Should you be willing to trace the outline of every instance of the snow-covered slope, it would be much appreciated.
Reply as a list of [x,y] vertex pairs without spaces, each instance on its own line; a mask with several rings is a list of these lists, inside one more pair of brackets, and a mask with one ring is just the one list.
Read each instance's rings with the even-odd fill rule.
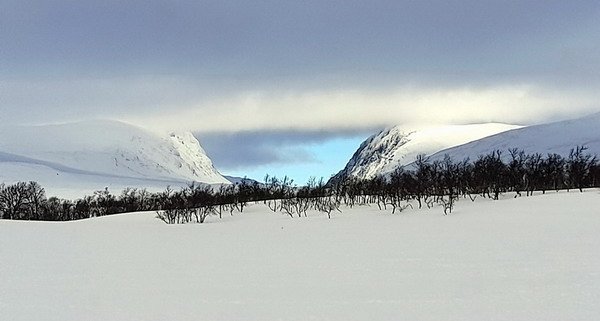
[[495,150],[501,150],[505,158],[509,157],[508,150],[512,148],[522,149],[527,153],[541,153],[545,155],[549,153],[556,153],[567,157],[573,148],[584,145],[588,148],[587,153],[600,155],[600,112],[592,115],[576,119],[532,126],[515,129],[480,139],[469,143],[441,151],[431,156],[431,160],[440,159],[447,154],[456,160],[461,160],[467,157],[474,161],[480,155],[489,153]]
[[209,224],[169,226],[155,218],[155,213],[124,214],[72,222],[46,222],[0,221],[0,319],[14,321],[122,321],[270,320],[392,321],[403,320],[522,321],[597,320],[600,313],[600,232],[600,191],[596,189],[578,193],[556,193],[516,198],[509,194],[500,202],[479,198],[475,201],[459,200],[452,215],[443,216],[440,208],[407,210],[396,216],[373,207],[354,207],[335,214],[330,221],[322,214],[310,212],[308,218],[295,218],[273,213],[264,204],[250,204],[242,214],[209,217]]
[[245,177],[229,176],[225,175],[224,177],[229,180],[232,184],[240,184],[244,183],[252,185],[251,184],[257,183],[259,182],[255,180],[250,178]]
[[143,181],[184,182],[195,181],[214,184],[229,183],[215,168],[195,137],[190,133],[172,133],[164,137],[135,126],[115,121],[97,120],[56,125],[32,126],[13,126],[0,128],[0,181],[36,180],[50,188],[61,188],[77,181],[83,185],[88,181],[92,188],[99,189],[105,187],[96,185],[98,181],[110,183],[119,182],[143,186]]
[[408,130],[400,126],[392,127],[372,136],[362,143],[344,169],[334,176],[333,180],[341,179],[347,177],[353,177],[369,179],[379,175],[385,175],[394,171],[397,167],[408,164],[414,161],[417,155],[422,154],[430,155],[441,150],[469,142],[484,137],[519,127],[519,126],[497,123],[485,123],[487,124],[453,125],[433,127],[416,130]]

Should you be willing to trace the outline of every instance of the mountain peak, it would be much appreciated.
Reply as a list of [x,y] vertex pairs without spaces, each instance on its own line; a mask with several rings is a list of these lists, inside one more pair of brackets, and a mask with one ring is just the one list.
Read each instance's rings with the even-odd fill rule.
[[422,128],[420,129],[406,128],[402,126],[398,126],[387,128],[365,140],[347,164],[344,169],[334,176],[333,181],[351,177],[369,179],[381,175],[387,175],[399,167],[413,162],[419,154],[430,155],[441,150],[466,143],[483,137],[519,127],[515,125],[496,123],[487,123],[483,124],[457,125],[448,125]]

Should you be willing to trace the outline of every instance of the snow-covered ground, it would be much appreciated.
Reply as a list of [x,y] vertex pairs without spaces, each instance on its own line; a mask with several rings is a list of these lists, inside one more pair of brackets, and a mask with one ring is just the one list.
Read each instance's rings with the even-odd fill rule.
[[269,212],[263,205],[251,205],[246,212],[222,219],[211,218],[207,224],[169,226],[154,218],[154,213],[135,213],[64,223],[0,221],[0,319],[7,320],[419,320],[597,320],[600,312],[600,189],[582,192],[564,192],[513,199],[509,196],[502,200],[461,200],[452,215],[443,216],[440,208],[428,210],[410,210],[394,215],[369,207],[347,209],[330,219],[316,213],[307,218],[293,218]]

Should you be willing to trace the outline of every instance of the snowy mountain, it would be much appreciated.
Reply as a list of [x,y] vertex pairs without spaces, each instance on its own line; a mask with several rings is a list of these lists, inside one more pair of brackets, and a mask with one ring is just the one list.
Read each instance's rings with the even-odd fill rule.
[[30,126],[13,126],[0,128],[0,181],[5,182],[35,180],[50,189],[63,189],[78,188],[95,190],[110,186],[116,189],[127,186],[140,187],[165,186],[170,183],[181,184],[192,181],[214,184],[229,183],[215,168],[195,137],[190,132],[174,133],[162,136],[135,126],[115,121],[98,120],[56,125]]
[[411,163],[416,159],[417,155],[422,154],[430,155],[444,149],[462,144],[505,131],[517,128],[520,126],[497,123],[488,123],[486,124],[452,125],[433,127],[416,130],[412,130],[399,126],[386,129],[364,141],[342,171],[335,175],[332,180],[342,179],[348,177],[354,177],[366,179],[372,178],[378,175],[385,175],[394,171],[397,167]]
[[502,151],[505,158],[509,157],[508,149],[513,148],[523,149],[526,153],[540,153],[544,155],[551,153],[556,153],[566,157],[575,146],[587,146],[587,153],[600,155],[600,112],[592,115],[576,119],[531,126],[511,130],[487,137],[462,145],[441,151],[431,156],[431,160],[440,159],[447,154],[457,161],[467,158],[474,160],[480,155],[496,150]]

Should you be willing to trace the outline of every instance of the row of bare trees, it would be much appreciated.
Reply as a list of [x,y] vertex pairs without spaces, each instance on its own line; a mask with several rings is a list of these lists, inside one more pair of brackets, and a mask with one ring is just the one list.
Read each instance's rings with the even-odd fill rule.
[[293,180],[286,177],[282,179],[267,175],[264,183],[255,182],[251,183],[245,180],[238,184],[221,187],[217,189],[206,186],[193,184],[179,191],[168,189],[160,194],[162,198],[161,206],[157,211],[157,217],[166,223],[171,224],[195,222],[202,223],[210,216],[217,216],[221,218],[224,213],[231,215],[236,212],[243,212],[248,203],[263,203],[274,212],[283,213],[292,217],[306,217],[308,211],[312,210],[324,213],[330,218],[332,212],[339,211],[340,203],[333,195],[331,188],[327,188],[322,179],[318,182],[313,177],[305,186],[299,187],[293,184]]
[[596,156],[586,153],[586,148],[578,146],[570,151],[569,157],[563,157],[557,154],[527,154],[522,150],[512,149],[506,154],[499,150],[481,156],[475,161],[465,160],[457,162],[447,156],[441,160],[431,161],[423,155],[418,156],[415,162],[407,168],[401,167],[386,177],[378,177],[368,180],[360,180],[351,178],[331,184],[335,190],[333,194],[342,199],[342,203],[351,207],[355,205],[377,204],[381,210],[391,208],[392,213],[413,206],[424,207],[442,206],[445,214],[450,213],[459,197],[474,199],[479,196],[497,200],[502,193],[514,192],[516,198],[524,193],[527,197],[537,191],[544,193],[549,190],[574,189],[581,191],[585,188],[600,186],[600,165]]
[[211,216],[222,218],[224,214],[232,215],[236,212],[242,213],[250,201],[267,204],[273,211],[284,213],[292,217],[307,216],[307,211],[316,210],[325,213],[330,217],[332,212],[339,211],[339,204],[331,194],[331,189],[326,188],[322,178],[318,183],[314,178],[306,186],[298,187],[287,177],[281,179],[267,176],[264,183],[253,182],[246,180],[234,185],[222,185],[216,188],[209,185],[194,183],[178,190],[168,187],[164,192],[152,193],[144,189],[127,188],[118,195],[114,195],[107,189],[97,191],[92,195],[73,201],[54,197],[46,198],[44,189],[36,182],[25,183],[21,182],[9,185],[0,185],[0,219],[27,220],[68,221],[127,212],[148,211],[156,211],[158,218],[169,224],[178,224],[194,222],[203,223]]
[[480,156],[476,161],[465,160],[457,162],[448,157],[433,161],[422,155],[409,167],[401,167],[388,176],[364,180],[351,178],[326,184],[321,180],[312,179],[304,186],[296,186],[289,177],[279,178],[267,175],[262,183],[246,181],[232,185],[223,185],[217,188],[206,185],[192,184],[179,190],[168,188],[164,192],[152,193],[142,189],[127,188],[118,195],[113,195],[106,189],[98,191],[92,195],[73,201],[52,197],[46,198],[44,189],[36,182],[0,185],[0,217],[5,219],[66,221],[126,212],[147,211],[156,211],[158,218],[168,224],[203,223],[210,216],[222,218],[224,214],[232,215],[236,212],[243,212],[249,203],[263,203],[274,212],[282,213],[291,217],[306,217],[309,210],[324,213],[330,218],[332,213],[339,212],[342,205],[350,208],[363,205],[375,205],[380,209],[396,213],[412,207],[442,207],[445,214],[451,213],[456,201],[461,198],[487,197],[497,200],[502,193],[514,192],[516,196],[531,195],[537,190],[544,194],[547,190],[578,189],[600,186],[600,167],[597,157],[586,153],[585,147],[575,147],[566,158],[556,154],[526,154],[523,150],[496,151]]
[[47,198],[45,191],[37,182],[18,182],[14,184],[0,184],[0,218],[6,219],[25,220],[66,221],[120,213],[150,210],[156,207],[159,202],[156,194],[149,193],[144,189],[127,188],[118,196],[112,194],[106,189],[97,191],[92,195],[74,201],[52,197]]

